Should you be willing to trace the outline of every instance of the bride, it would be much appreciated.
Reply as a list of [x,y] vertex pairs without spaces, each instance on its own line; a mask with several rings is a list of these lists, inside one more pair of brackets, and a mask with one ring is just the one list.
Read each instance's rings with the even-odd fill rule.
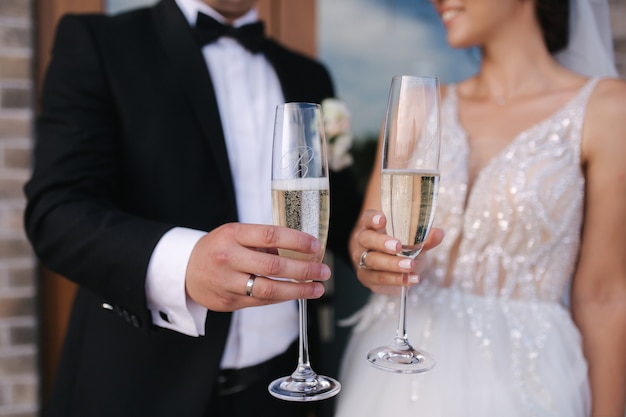
[[[597,0],[515,0],[439,0],[433,2],[447,30],[448,42],[455,47],[479,46],[482,54],[481,69],[475,76],[443,89],[441,178],[438,207],[430,247],[446,233],[442,243],[408,265],[396,258],[399,242],[384,233],[386,223],[380,207],[380,160],[373,169],[360,221],[353,232],[349,248],[361,282],[375,293],[354,319],[355,326],[343,360],[340,378],[344,389],[338,398],[336,417],[394,416],[465,417],[624,417],[626,397],[626,83],[615,78],[611,49],[603,42],[601,31],[609,29],[607,2]],[[427,373],[408,375],[383,372],[367,365],[365,354],[371,348],[387,344],[393,336],[398,312],[398,287],[403,266],[411,271],[411,286],[407,316],[408,335],[413,345],[434,354],[438,364]]]

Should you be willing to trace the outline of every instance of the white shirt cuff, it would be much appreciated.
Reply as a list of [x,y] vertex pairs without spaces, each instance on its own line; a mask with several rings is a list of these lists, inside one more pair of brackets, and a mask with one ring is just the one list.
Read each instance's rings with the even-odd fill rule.
[[151,311],[153,324],[191,336],[203,336],[205,332],[206,308],[196,303],[187,296],[185,288],[185,280],[188,263],[195,245],[207,232],[191,229],[178,227],[170,230],[161,238],[152,254],[148,267],[145,288],[148,307]]

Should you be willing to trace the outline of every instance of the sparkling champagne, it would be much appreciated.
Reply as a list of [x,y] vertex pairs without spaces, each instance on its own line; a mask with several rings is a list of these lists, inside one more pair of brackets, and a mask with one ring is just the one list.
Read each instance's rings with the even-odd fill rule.
[[330,212],[329,182],[327,178],[299,178],[301,179],[278,180],[272,180],[272,201],[273,221],[275,225],[283,226],[305,232],[317,238],[321,243],[322,251],[311,259],[311,255],[283,249],[278,249],[279,255],[299,259],[306,259],[320,261],[323,257],[327,240]]
[[409,257],[415,257],[421,250],[430,230],[433,220],[438,191],[439,173],[431,171],[397,170],[383,170],[381,179],[382,209],[387,219],[386,233],[400,240],[402,249],[399,255]]

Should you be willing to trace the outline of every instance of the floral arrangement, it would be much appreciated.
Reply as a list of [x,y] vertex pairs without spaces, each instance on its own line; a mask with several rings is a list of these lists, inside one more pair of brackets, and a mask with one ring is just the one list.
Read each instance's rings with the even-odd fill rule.
[[345,102],[334,98],[328,98],[321,102],[325,134],[327,139],[328,149],[329,169],[336,171],[343,170],[353,164],[353,158],[350,152],[352,146],[353,138],[351,131],[351,115],[348,107]]

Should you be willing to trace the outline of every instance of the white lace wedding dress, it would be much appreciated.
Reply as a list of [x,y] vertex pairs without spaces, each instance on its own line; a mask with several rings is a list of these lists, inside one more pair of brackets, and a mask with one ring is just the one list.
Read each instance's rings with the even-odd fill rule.
[[435,225],[444,229],[446,236],[442,244],[428,254],[428,268],[421,274],[422,280],[409,294],[407,325],[409,339],[415,347],[425,349],[435,357],[437,364],[431,371],[415,375],[395,374],[372,368],[364,358],[370,348],[388,344],[395,334],[399,297],[374,295],[360,312],[344,357],[339,378],[343,387],[338,399],[336,417],[393,417],[416,416],[443,417],[587,417],[590,407],[587,366],[582,353],[581,338],[564,303],[579,253],[583,208],[584,179],[580,164],[580,140],[587,100],[597,80],[589,81],[565,106],[548,118],[520,134],[480,172],[468,196],[468,147],[466,135],[457,120],[456,89],[451,86],[443,104],[442,172]]

